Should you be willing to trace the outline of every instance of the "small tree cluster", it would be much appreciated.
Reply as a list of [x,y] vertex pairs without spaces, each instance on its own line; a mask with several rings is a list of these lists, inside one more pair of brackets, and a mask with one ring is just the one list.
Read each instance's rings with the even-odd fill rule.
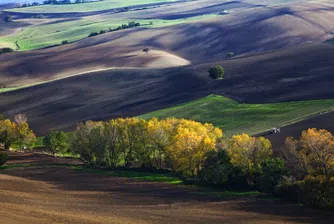
[[10,146],[14,143],[18,144],[22,150],[24,145],[25,146],[29,146],[34,143],[36,139],[35,135],[31,129],[30,129],[28,124],[24,115],[17,115],[15,118],[15,122],[13,122],[8,119],[4,120],[0,120],[0,143],[2,143],[5,149],[9,149]]
[[329,132],[325,130],[319,130],[312,128],[302,132],[301,137],[297,140],[293,138],[289,137],[286,140],[286,146],[283,152],[283,157],[287,166],[290,171],[290,176],[281,183],[278,189],[278,195],[289,200],[307,205],[315,208],[334,209],[334,145],[334,136]]
[[286,172],[283,160],[273,157],[272,149],[270,141],[262,137],[257,138],[244,134],[236,135],[221,145],[217,151],[211,151],[200,174],[199,183],[209,185],[216,185],[227,188],[240,189],[255,189],[270,193],[274,192]]
[[307,175],[316,176],[323,175],[328,179],[334,176],[334,136],[329,132],[325,130],[318,130],[314,128],[303,131],[301,136],[299,140],[296,140],[290,137],[286,139],[286,147],[283,152],[287,165],[292,171],[295,178],[300,180],[305,178]]

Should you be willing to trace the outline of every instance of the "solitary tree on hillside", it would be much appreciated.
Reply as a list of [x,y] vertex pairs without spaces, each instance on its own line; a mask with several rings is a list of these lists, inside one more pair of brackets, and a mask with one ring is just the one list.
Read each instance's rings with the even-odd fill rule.
[[13,20],[11,16],[9,15],[7,15],[4,20],[6,22],[12,22]]
[[226,58],[230,58],[234,56],[235,54],[233,52],[229,52],[226,56]]
[[148,53],[149,52],[149,48],[145,48],[144,47],[143,52]]
[[209,77],[213,79],[223,79],[224,75],[224,68],[219,65],[217,65],[212,67],[208,70],[209,74]]

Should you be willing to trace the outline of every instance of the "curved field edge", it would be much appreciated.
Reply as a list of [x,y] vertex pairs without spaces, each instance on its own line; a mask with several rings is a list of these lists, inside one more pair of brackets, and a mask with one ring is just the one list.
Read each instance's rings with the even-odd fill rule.
[[[109,67],[111,68],[105,68],[90,70],[83,72],[77,73],[62,77],[40,82],[32,83],[34,84],[16,86],[10,87],[5,87],[1,88],[0,86],[0,94],[3,93],[10,92],[18,90],[27,88],[41,85],[57,81],[64,79],[73,77],[88,74],[103,71],[108,71],[116,68],[112,67]],[[127,68],[123,68],[121,69],[125,69]]]
[[334,99],[322,100],[312,100],[274,103],[262,104],[249,104],[241,103],[226,97],[213,94],[187,103],[142,115],[140,117],[144,119],[149,119],[153,117],[157,117],[161,119],[169,117],[184,118],[196,120],[202,122],[206,122],[211,123],[218,127],[222,128],[226,136],[230,136],[234,134],[246,133],[252,135],[264,132],[276,127],[283,127],[309,118],[321,114],[332,112],[334,109]]

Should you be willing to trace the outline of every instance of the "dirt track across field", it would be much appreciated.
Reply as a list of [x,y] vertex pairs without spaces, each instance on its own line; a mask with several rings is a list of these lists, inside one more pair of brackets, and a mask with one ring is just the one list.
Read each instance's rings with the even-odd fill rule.
[[[252,197],[233,199],[220,199],[197,194],[198,189],[153,182],[135,180],[131,179],[107,176],[81,171],[76,171],[69,167],[47,167],[38,166],[34,167],[19,168],[0,170],[0,215],[2,224],[9,224],[24,223],[28,224],[45,223],[88,223],[92,224],[99,223],[237,223],[330,223],[334,218],[333,214],[307,209],[300,206],[281,202],[277,200],[265,200]],[[27,153],[23,154],[11,153],[8,164],[27,163],[41,164],[58,163],[78,164],[76,161]]]

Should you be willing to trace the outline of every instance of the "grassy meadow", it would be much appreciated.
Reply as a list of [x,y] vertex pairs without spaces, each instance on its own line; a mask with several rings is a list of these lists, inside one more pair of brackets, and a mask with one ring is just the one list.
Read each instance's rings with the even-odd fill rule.
[[88,37],[89,34],[93,32],[98,32],[102,30],[114,29],[123,24],[126,24],[131,21],[140,22],[143,27],[150,28],[156,28],[175,25],[189,22],[200,21],[207,19],[210,19],[221,16],[217,14],[209,14],[205,15],[197,16],[192,17],[172,20],[154,19],[124,19],[111,17],[105,18],[101,21],[95,19],[85,18],[79,20],[75,20],[50,24],[43,24],[28,26],[22,29],[22,31],[8,36],[0,36],[0,47],[10,47],[17,50],[24,51],[38,49],[56,45],[60,45],[62,41],[66,40],[71,43]]
[[88,3],[74,4],[52,5],[43,5],[31,7],[21,8],[16,8],[7,11],[19,12],[32,13],[58,13],[81,12],[88,12],[99,11],[116,8],[128,7],[138,5],[150,4],[168,2],[174,2],[178,0],[122,0],[105,0],[101,1]]
[[165,109],[153,112],[140,116],[141,118],[148,119],[153,117],[164,118],[171,117],[192,119],[198,121],[211,123],[218,127],[222,128],[225,136],[230,136],[238,133],[257,134],[269,130],[274,127],[280,127],[300,121],[317,114],[334,110],[334,99],[324,100],[315,100],[288,102],[265,104],[250,104],[238,103],[238,102],[223,96],[215,95],[209,95],[209,96],[180,105]]

